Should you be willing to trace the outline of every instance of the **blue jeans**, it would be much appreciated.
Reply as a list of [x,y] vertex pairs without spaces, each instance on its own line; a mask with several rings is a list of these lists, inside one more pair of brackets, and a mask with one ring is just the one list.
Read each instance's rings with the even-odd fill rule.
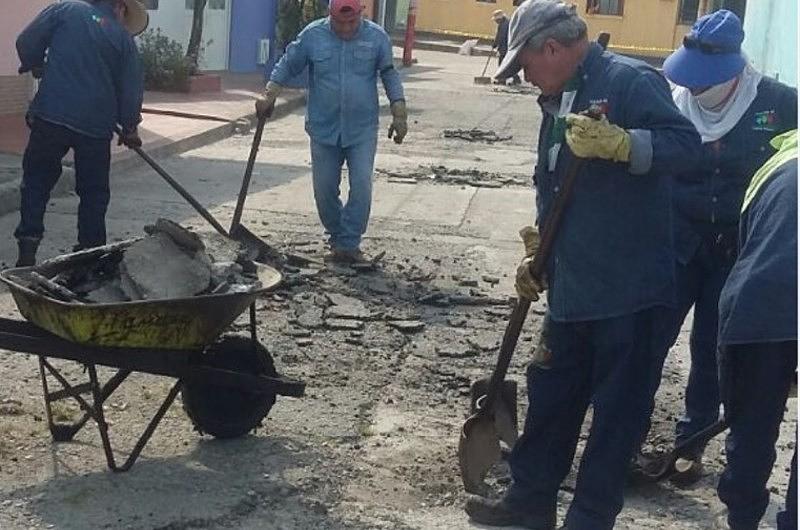
[[[663,365],[670,348],[674,345],[689,310],[694,306],[694,316],[690,339],[691,368],[685,394],[685,414],[676,425],[676,445],[684,442],[694,434],[716,422],[719,418],[720,401],[718,375],[717,350],[718,304],[721,291],[736,257],[719,247],[711,240],[700,245],[692,259],[687,264],[677,263],[676,271],[677,306],[666,311],[664,319],[658,326],[656,347],[658,360],[651,375],[652,385],[648,421],[642,440],[646,437],[649,426],[649,417],[654,409],[654,399],[661,380]],[[700,448],[695,456],[700,456],[705,448]]]
[[51,192],[61,175],[63,158],[71,147],[74,153],[76,184],[76,192],[80,199],[78,214],[78,245],[83,248],[105,245],[106,241],[105,217],[110,197],[109,182],[110,160],[110,140],[89,137],[62,126],[39,119],[33,119],[30,123],[31,133],[23,158],[23,174],[21,190],[20,222],[14,234],[17,239],[26,238],[40,240],[44,233],[44,216]]
[[[362,236],[366,231],[370,214],[372,190],[372,179],[377,143],[377,135],[368,141],[348,147],[326,145],[311,140],[312,171],[314,195],[319,217],[329,237],[329,241],[332,247],[343,250],[353,250],[359,248]],[[349,193],[347,203],[343,206],[340,196],[341,172],[345,160],[348,168]]]
[[[793,375],[797,365],[797,341],[789,342],[737,345],[726,348],[720,355],[720,369],[726,417],[730,420],[730,431],[726,441],[727,464],[718,484],[718,495],[728,508],[728,523],[733,530],[756,530],[767,508],[770,495],[766,485],[772,471],[776,456],[775,444],[778,438]],[[778,530],[797,530],[796,453],[795,449],[789,488],[786,499],[786,510],[778,515]]]
[[527,375],[529,404],[524,431],[514,448],[510,461],[513,483],[505,499],[520,510],[541,513],[555,511],[559,487],[571,468],[582,425],[589,405],[594,406],[590,433],[580,465],[574,498],[566,518],[566,527],[572,530],[611,530],[622,507],[627,468],[646,420],[650,386],[648,376],[656,359],[653,343],[655,323],[663,312],[662,308],[652,308],[630,315],[596,321],[573,323],[548,322],[546,345],[552,354],[551,360],[530,364]]

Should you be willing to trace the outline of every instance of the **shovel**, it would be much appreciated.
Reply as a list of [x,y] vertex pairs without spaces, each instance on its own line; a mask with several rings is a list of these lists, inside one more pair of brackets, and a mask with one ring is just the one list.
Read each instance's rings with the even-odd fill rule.
[[[180,195],[221,235],[239,242],[249,251],[251,259],[258,261],[269,261],[280,264],[286,262],[297,265],[307,265],[314,261],[299,255],[282,253],[267,243],[261,238],[245,227],[240,222],[246,196],[249,189],[249,185],[258,148],[256,140],[260,143],[266,117],[260,118],[245,175],[239,195],[232,225],[230,231],[226,230],[212,214],[202,205],[179,183],[170,175],[151,157],[140,147],[130,147]],[[121,134],[121,129],[117,126],[116,133]]]
[[644,477],[654,482],[658,482],[669,478],[676,474],[686,470],[680,468],[679,461],[684,458],[693,453],[696,449],[704,447],[710,440],[726,430],[729,426],[729,422],[725,419],[721,419],[708,427],[700,431],[685,441],[674,448],[671,452],[667,454],[660,468],[653,470],[643,469],[641,472]]
[[485,75],[486,71],[488,68],[489,63],[494,55],[493,51],[488,57],[482,72],[481,76],[474,77],[474,84],[482,85],[491,84],[492,78]]
[[[461,430],[458,449],[459,466],[465,490],[469,493],[482,494],[485,488],[485,477],[489,470],[501,457],[500,440],[513,447],[518,435],[516,420],[516,388],[505,381],[505,376],[531,303],[528,299],[520,298],[515,305],[504,334],[496,365],[486,388],[486,394],[474,400],[476,410],[464,423]],[[583,159],[573,157],[567,170],[562,187],[545,222],[540,247],[530,267],[531,273],[535,278],[541,278],[547,262],[564,212],[571,196],[575,181],[583,165]],[[514,393],[509,396],[511,387]]]

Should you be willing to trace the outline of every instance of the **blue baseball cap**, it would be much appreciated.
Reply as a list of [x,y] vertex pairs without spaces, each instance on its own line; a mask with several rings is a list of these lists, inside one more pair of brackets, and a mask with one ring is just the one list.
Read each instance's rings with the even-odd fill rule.
[[747,62],[741,51],[741,46],[744,36],[741,20],[733,12],[723,9],[701,17],[694,24],[691,31],[684,37],[683,45],[669,56],[664,62],[663,69],[665,76],[675,84],[689,88],[701,88],[720,84],[732,79],[742,72]]

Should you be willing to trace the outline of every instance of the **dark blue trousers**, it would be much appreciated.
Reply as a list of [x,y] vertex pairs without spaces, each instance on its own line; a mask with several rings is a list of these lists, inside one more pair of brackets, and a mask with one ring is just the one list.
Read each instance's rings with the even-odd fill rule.
[[110,160],[110,140],[89,137],[62,126],[35,118],[30,121],[31,133],[23,159],[23,176],[21,190],[20,222],[14,234],[17,239],[26,238],[40,240],[44,233],[44,215],[51,192],[61,175],[63,159],[69,149],[73,149],[75,166],[76,190],[80,200],[78,214],[78,244],[82,249],[106,244],[105,216],[110,198],[109,182]]
[[[675,343],[688,312],[694,305],[694,316],[690,339],[691,368],[685,394],[685,413],[676,426],[676,446],[719,419],[721,402],[719,392],[717,352],[718,312],[719,296],[735,260],[735,254],[726,246],[720,246],[713,238],[700,246],[688,264],[676,264],[677,307],[666,311],[663,321],[659,323],[657,345],[659,360],[652,375],[653,387],[651,393],[650,414],[654,408],[654,398],[660,384],[664,362],[670,349]],[[701,447],[697,456],[703,452]],[[646,428],[643,437],[648,433]]]
[[[792,342],[750,344],[727,347],[720,355],[720,368],[726,417],[730,420],[730,431],[726,441],[727,464],[718,484],[718,495],[728,508],[728,521],[732,530],[756,530],[769,502],[769,492],[766,486],[776,458],[775,446],[791,384],[797,364],[797,341]],[[778,515],[778,530],[797,530],[796,452],[795,448],[785,512]]]
[[623,494],[628,466],[647,418],[650,385],[648,376],[656,359],[654,344],[654,324],[664,310],[658,308],[620,317],[580,323],[561,323],[549,321],[546,345],[552,353],[551,359],[530,365],[527,375],[529,404],[524,432],[513,450],[510,462],[513,482],[506,499],[523,511],[541,512],[554,511],[559,487],[571,468],[582,425],[590,404],[593,408],[591,430],[580,465],[574,498],[565,522],[570,530],[611,530],[623,504]]

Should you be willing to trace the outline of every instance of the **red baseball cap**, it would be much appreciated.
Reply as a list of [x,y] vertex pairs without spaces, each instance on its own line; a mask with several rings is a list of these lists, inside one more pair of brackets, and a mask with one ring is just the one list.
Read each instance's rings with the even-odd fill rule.
[[331,17],[335,19],[344,21],[351,20],[361,14],[363,8],[359,0],[330,0],[329,9]]

